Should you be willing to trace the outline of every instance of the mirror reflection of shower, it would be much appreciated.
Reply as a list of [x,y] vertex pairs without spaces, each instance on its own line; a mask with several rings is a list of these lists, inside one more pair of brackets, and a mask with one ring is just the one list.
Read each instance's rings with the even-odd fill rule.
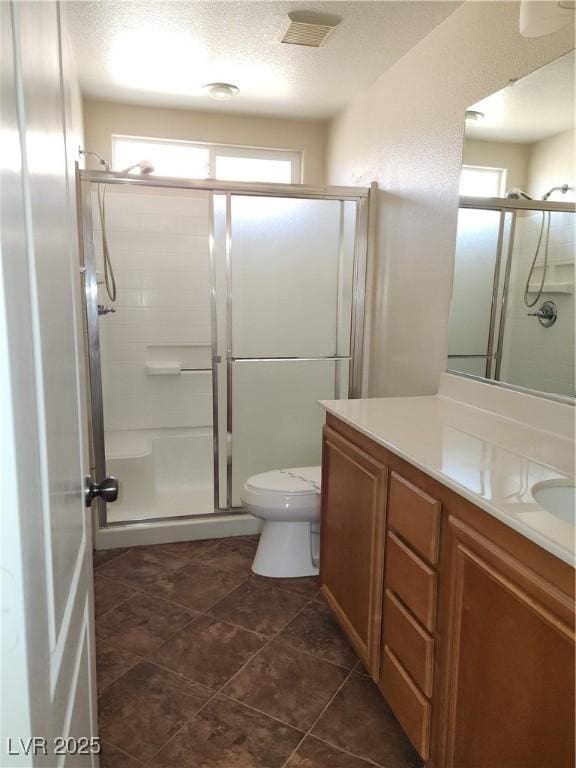
[[[112,303],[116,302],[117,290],[115,276],[109,248],[106,221],[106,197],[107,189],[106,185],[98,184],[97,195],[100,225],[102,236],[103,265],[104,269],[104,283],[107,295]],[[152,174],[155,169],[153,163],[148,160],[144,159],[120,171],[121,174],[127,174],[138,169],[141,174]],[[91,157],[97,160],[106,172],[112,170],[109,163],[96,153],[79,148],[79,154]],[[104,315],[115,311],[114,307],[107,307],[99,304],[99,315]]]
[[574,49],[524,77],[512,77],[508,86],[469,106],[464,116],[464,142],[449,340],[448,367],[460,373],[493,380],[551,396],[573,398],[575,393],[575,305],[576,289],[574,281],[576,245],[575,138],[575,91],[576,53]]
[[[548,270],[550,229],[551,215],[550,211],[542,211],[539,234],[535,251],[527,277],[524,292],[524,303],[527,308],[532,308],[539,302],[543,294]],[[534,299],[530,302],[529,295],[531,293],[530,286],[531,280],[539,258],[541,247],[543,255],[542,273],[540,283]],[[546,202],[554,192],[559,191],[563,194],[575,189],[565,182],[563,185],[554,186],[545,193],[541,199]],[[521,193],[523,197],[530,199],[525,193]]]

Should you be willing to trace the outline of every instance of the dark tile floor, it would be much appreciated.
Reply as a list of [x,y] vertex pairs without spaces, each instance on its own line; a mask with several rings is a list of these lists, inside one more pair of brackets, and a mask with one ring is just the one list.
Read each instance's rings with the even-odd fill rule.
[[416,768],[420,762],[375,686],[362,671],[359,662],[321,598],[316,579],[268,579],[252,575],[250,569],[257,541],[254,537],[179,543],[94,553],[100,736],[103,742],[102,768],[364,768]]

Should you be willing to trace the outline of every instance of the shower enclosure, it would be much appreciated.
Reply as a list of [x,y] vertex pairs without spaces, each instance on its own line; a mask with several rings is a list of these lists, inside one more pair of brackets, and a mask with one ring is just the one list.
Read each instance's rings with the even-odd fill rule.
[[[298,185],[268,185],[184,180],[81,171],[78,176],[85,275],[94,472],[99,481],[110,475],[119,478],[118,500],[111,505],[98,498],[98,518],[101,527],[164,522],[232,513],[241,509],[241,489],[248,476],[279,467],[320,464],[322,413],[316,401],[357,395],[360,388],[369,190],[361,188],[311,188]],[[117,299],[112,305],[103,283],[102,237],[97,192],[107,185],[106,233],[117,285]]]
[[[453,293],[449,334],[449,369],[555,395],[575,397],[574,370],[575,329],[574,324],[574,255],[576,224],[574,203],[507,199],[461,198],[458,222]],[[549,216],[548,262],[545,268],[542,247],[528,286],[527,298],[530,306],[525,306],[524,293],[543,224],[545,236]],[[552,324],[537,315],[545,301],[552,302],[557,314]]]

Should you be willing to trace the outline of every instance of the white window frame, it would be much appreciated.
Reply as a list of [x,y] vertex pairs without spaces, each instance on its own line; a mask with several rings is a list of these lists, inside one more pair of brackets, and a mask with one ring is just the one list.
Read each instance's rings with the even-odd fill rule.
[[[228,144],[219,144],[204,142],[174,139],[156,138],[152,137],[121,134],[112,134],[111,138],[112,150],[112,168],[116,171],[121,169],[117,168],[116,153],[116,140],[129,140],[153,144],[172,144],[184,147],[195,147],[209,150],[208,173],[207,179],[215,179],[216,157],[221,156],[249,158],[265,160],[282,160],[290,162],[291,172],[291,183],[296,184],[302,183],[302,151]],[[142,158],[153,161],[152,157]]]
[[[499,172],[499,185],[498,194],[494,197],[504,197],[506,188],[507,170],[506,168],[481,165],[477,165],[462,163],[462,170],[467,170],[483,172],[484,171]],[[472,195],[472,197],[484,197],[480,195]]]

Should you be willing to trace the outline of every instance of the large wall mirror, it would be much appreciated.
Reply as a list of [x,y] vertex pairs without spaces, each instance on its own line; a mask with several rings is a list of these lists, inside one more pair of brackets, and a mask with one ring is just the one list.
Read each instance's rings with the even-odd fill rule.
[[552,395],[575,397],[575,340],[574,271],[576,232],[574,89],[575,57],[573,51],[475,104],[467,110],[449,337],[448,370],[478,376]]

